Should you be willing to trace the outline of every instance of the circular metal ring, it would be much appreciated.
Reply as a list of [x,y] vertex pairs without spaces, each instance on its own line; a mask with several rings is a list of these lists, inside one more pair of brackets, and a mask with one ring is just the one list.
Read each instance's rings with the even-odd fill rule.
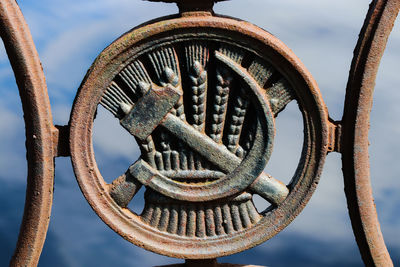
[[360,34],[359,40],[355,50],[348,82],[346,94],[346,99],[343,118],[343,131],[342,160],[346,197],[354,234],[364,262],[367,266],[394,266],[384,241],[379,222],[373,197],[370,176],[368,146],[369,148],[368,133],[370,125],[370,114],[372,105],[375,82],[381,59],[385,50],[387,42],[400,8],[400,1],[378,0],[372,2]]
[[54,163],[53,135],[54,131],[50,106],[43,70],[28,27],[16,2],[12,0],[5,0],[0,2],[0,34],[2,38],[16,78],[20,93],[24,114],[26,133],[26,141],[28,168],[27,189],[23,219],[15,252],[11,260],[10,266],[37,266],[47,232],[51,210],[53,193]]
[[[200,16],[171,18],[140,27],[124,35],[103,51],[92,66],[80,88],[74,103],[70,123],[70,145],[72,162],[77,179],[83,193],[95,212],[114,230],[129,241],[152,251],[169,256],[184,258],[213,258],[239,252],[266,241],[287,226],[307,203],[317,185],[328,148],[328,115],[316,83],[296,56],[282,43],[272,35],[251,24],[232,19],[210,16],[205,19]],[[203,43],[212,50],[209,54],[213,64],[209,67],[222,66],[232,72],[248,88],[255,81],[261,89],[245,91],[256,111],[253,121],[264,123],[263,139],[272,141],[269,120],[277,115],[292,99],[296,99],[303,115],[305,136],[301,160],[288,188],[265,174],[258,175],[265,166],[255,159],[258,169],[252,175],[252,182],[227,194],[218,195],[224,199],[198,202],[180,198],[153,187],[157,192],[148,189],[145,197],[146,205],[142,214],[137,214],[128,209],[127,205],[142,184],[161,173],[171,180],[178,179],[164,166],[157,165],[157,155],[152,154],[153,163],[145,153],[154,152],[148,137],[154,131],[160,143],[155,145],[161,156],[170,158],[173,154],[163,133],[157,133],[159,123],[170,133],[179,133],[167,124],[185,114],[180,109],[179,82],[178,67],[190,71],[189,65],[198,66],[193,70],[200,78],[203,65],[201,59],[174,64],[174,58],[187,54],[194,55],[204,55]],[[133,164],[129,170],[110,185],[105,182],[96,164],[92,143],[92,128],[95,115],[99,102],[120,119],[121,124],[143,144],[141,165]],[[145,120],[135,121],[137,113],[135,106],[153,108],[149,103],[154,103],[154,98],[161,102],[150,114],[154,114],[165,107],[175,119],[154,116]],[[252,201],[253,193],[261,195],[274,204],[266,211],[258,213]],[[192,138],[197,138],[195,132],[188,138],[182,137],[191,130],[181,130],[182,138],[190,148]],[[220,82],[220,89],[227,84],[222,69],[215,83]],[[220,170],[207,167],[207,179],[216,174]],[[254,134],[248,137],[250,152],[254,145]],[[141,97],[129,97],[129,91],[133,88]],[[196,121],[188,119],[190,127],[197,128]],[[146,125],[141,133],[133,125]],[[220,214],[230,216],[231,220],[221,220]],[[150,95],[151,102],[138,101]],[[179,122],[179,130],[187,127]],[[268,77],[273,82],[266,87]],[[207,227],[211,222],[217,228]],[[259,91],[266,101],[260,100]],[[152,75],[144,75],[145,71],[150,71]],[[225,145],[229,150],[229,140]],[[268,161],[265,155],[262,161]],[[252,68],[263,71],[255,72]]]

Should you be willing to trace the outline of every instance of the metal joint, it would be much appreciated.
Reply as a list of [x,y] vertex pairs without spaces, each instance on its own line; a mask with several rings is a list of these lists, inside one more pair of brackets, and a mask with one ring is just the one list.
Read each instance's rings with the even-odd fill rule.
[[328,152],[333,152],[342,153],[341,149],[342,145],[342,122],[340,121],[334,121],[330,119],[329,120],[329,135]]
[[69,157],[70,155],[69,142],[69,126],[67,125],[62,126],[58,125],[54,125],[56,126],[53,129],[53,145],[54,153],[55,157]]

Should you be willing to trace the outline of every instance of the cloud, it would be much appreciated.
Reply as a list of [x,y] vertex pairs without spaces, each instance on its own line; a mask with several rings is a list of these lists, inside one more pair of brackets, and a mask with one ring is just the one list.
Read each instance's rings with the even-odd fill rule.
[[13,183],[24,183],[26,179],[26,161],[24,158],[25,144],[24,140],[25,134],[22,117],[20,112],[12,111],[4,107],[2,98],[0,101],[0,138],[1,142],[0,159],[0,170],[2,182]]
[[[94,59],[106,46],[123,33],[127,31],[136,24],[142,23],[157,16],[167,15],[173,9],[165,4],[164,8],[151,8],[156,3],[134,2],[125,0],[117,2],[108,0],[96,1],[84,1],[86,2],[76,1],[60,2],[55,6],[50,0],[33,5],[26,3],[29,12],[25,15],[31,26],[33,38],[37,42],[48,84],[50,97],[57,103],[71,99],[75,93],[84,75]],[[22,5],[22,10],[26,7]]]
[[340,119],[341,115],[345,88],[352,55],[368,6],[368,2],[362,0],[350,1],[315,1],[311,0],[303,1],[269,1],[251,0],[246,2],[247,9],[241,8],[241,2],[229,2],[221,3],[217,9],[219,12],[242,18],[255,24],[267,30],[282,40],[303,62],[317,81],[333,118]]

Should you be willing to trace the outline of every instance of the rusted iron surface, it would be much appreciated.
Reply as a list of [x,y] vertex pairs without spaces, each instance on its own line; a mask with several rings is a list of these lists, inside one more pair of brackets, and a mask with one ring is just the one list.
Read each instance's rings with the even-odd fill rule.
[[50,216],[53,191],[54,162],[53,134],[55,130],[53,126],[49,100],[44,76],[39,59],[28,28],[17,4],[14,0],[1,0],[0,5],[0,33],[13,69],[19,89],[24,113],[26,132],[26,141],[28,168],[27,188],[24,214],[17,245],[14,255],[9,266],[36,266],[38,262],[45,239]]
[[148,0],[146,1],[157,2],[176,3],[179,9],[181,14],[194,11],[196,12],[201,11],[208,11],[212,12],[212,9],[215,3],[224,1],[228,1],[226,0],[200,0],[202,1],[196,0]]
[[[181,16],[161,18],[128,32],[103,51],[91,67],[77,94],[70,119],[70,143],[71,157],[77,179],[83,193],[95,212],[115,231],[130,242],[155,252],[174,257],[190,259],[205,259],[228,255],[250,248],[267,240],[285,228],[305,206],[316,187],[328,148],[331,123],[316,83],[297,57],[278,39],[250,23],[200,12],[193,6],[181,12]],[[136,141],[141,149],[141,155],[127,171],[110,184],[105,182],[96,164],[92,143],[92,125],[99,104],[113,114]],[[304,120],[304,139],[302,157],[290,183],[286,185],[263,172],[271,153],[275,132],[274,126],[279,114],[290,101],[297,101]],[[127,207],[142,186],[146,186],[145,207],[141,213],[135,213]],[[271,206],[263,211],[257,211],[252,201],[255,193],[270,202]]]
[[345,107],[343,118],[343,129],[342,158],[346,197],[354,233],[364,262],[368,266],[393,266],[382,235],[372,194],[370,179],[368,144],[368,131],[376,76],[387,41],[400,8],[400,0],[377,0],[372,2],[358,41],[355,51],[347,87]]
[[342,122],[340,121],[334,121],[331,119],[330,118],[329,131],[329,137],[328,152],[336,152],[341,153],[342,137]]
[[54,153],[55,157],[68,157],[70,156],[69,145],[69,126],[67,125],[61,126],[56,124],[53,133],[53,143]]
[[[326,154],[334,151],[342,154],[345,189],[352,225],[363,260],[367,266],[393,266],[382,236],[373,200],[369,173],[368,150],[368,131],[374,84],[381,57],[400,7],[400,0],[376,0],[372,2],[355,51],[347,88],[344,114],[341,122],[331,121],[316,83],[297,57],[277,38],[250,23],[215,15],[211,9],[217,0],[150,0],[160,2],[176,2],[181,14],[154,20],[125,34],[103,51],[93,64],[81,86],[76,97],[68,126],[53,126],[44,75],[31,37],[17,4],[11,0],[0,1],[0,32],[13,68],[19,88],[25,116],[27,141],[28,183],[24,216],[18,243],[10,266],[36,266],[45,238],[51,209],[54,171],[54,156],[70,156],[81,190],[96,213],[115,231],[129,241],[141,247],[164,255],[187,259],[185,264],[170,266],[243,266],[217,263],[216,257],[233,254],[255,246],[271,238],[287,226],[306,205],[317,185]],[[109,184],[105,182],[97,166],[92,143],[92,127],[99,106],[111,112],[142,149],[140,158],[133,160],[126,172]],[[304,123],[304,136],[302,156],[290,183],[286,185],[264,171],[273,149],[276,119],[290,101],[297,101]],[[144,209],[138,214],[127,207],[142,186],[146,187]],[[259,195],[271,204],[266,210],[257,210],[253,202],[254,195]]]
[[[156,89],[156,86],[147,87],[147,92],[137,101],[133,107],[123,102],[121,109],[124,114],[123,118],[120,121],[122,126],[130,132],[130,134],[138,138],[142,141],[145,141],[147,137],[151,134],[164,119],[164,118],[174,107],[181,98],[180,89],[172,86],[167,86],[164,88]],[[114,101],[112,97],[109,101]]]

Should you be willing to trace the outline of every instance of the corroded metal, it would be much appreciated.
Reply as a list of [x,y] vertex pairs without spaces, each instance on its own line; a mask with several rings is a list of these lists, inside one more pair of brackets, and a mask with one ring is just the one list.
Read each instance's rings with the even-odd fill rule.
[[27,187],[24,213],[16,249],[9,266],[36,266],[38,262],[45,239],[51,211],[53,192],[54,158],[53,136],[57,133],[57,129],[53,127],[49,100],[47,92],[44,74],[30,33],[20,10],[16,2],[12,0],[1,0],[0,5],[0,34],[3,41],[15,75],[21,98],[24,115],[26,131],[26,141],[28,168]]
[[349,211],[354,233],[364,262],[367,266],[393,266],[382,236],[373,198],[370,177],[368,145],[369,147],[368,136],[369,124],[376,76],[387,41],[400,8],[400,1],[394,0],[377,0],[372,2],[358,41],[355,51],[347,87],[345,107],[343,118],[343,125],[342,156],[345,189]]
[[[211,10],[216,0],[150,0],[160,2],[176,2],[181,14],[154,20],[122,36],[101,53],[90,69],[77,94],[68,126],[53,126],[44,76],[29,32],[17,4],[10,0],[0,2],[0,31],[18,83],[25,116],[27,142],[28,176],[27,196],[23,221],[17,247],[11,266],[37,266],[47,229],[51,206],[55,156],[71,156],[77,180],[87,200],[102,220],[128,241],[160,254],[187,259],[185,264],[176,266],[240,266],[217,263],[216,257],[232,254],[252,247],[271,238],[289,224],[306,204],[316,187],[326,154],[333,151],[342,153],[345,190],[354,232],[365,264],[369,266],[393,266],[383,240],[373,200],[369,174],[368,151],[368,126],[375,78],[387,40],[400,7],[398,0],[373,0],[355,51],[347,89],[343,120],[336,122],[330,120],[316,83],[297,57],[277,38],[249,23],[216,15]],[[109,184],[105,182],[96,164],[92,144],[92,127],[96,112],[100,105],[112,113],[137,142],[141,150],[140,158],[134,159],[126,172]],[[292,101],[297,101],[304,123],[304,139],[302,156],[290,183],[286,185],[266,173],[275,135],[274,126],[279,114]],[[129,203],[136,200],[136,194],[142,186],[146,186],[144,210],[137,214],[128,208]],[[259,195],[271,204],[266,210],[257,210],[253,202],[254,195]]]
[[[187,7],[181,16],[162,18],[127,33],[104,50],[93,64],[81,86],[74,103],[70,123],[70,145],[72,162],[81,190],[96,213],[113,229],[127,240],[152,251],[169,256],[191,259],[215,258],[245,250],[269,239],[290,223],[306,204],[315,189],[327,151],[330,125],[327,112],[316,84],[305,68],[287,47],[272,35],[247,22],[216,16]],[[110,184],[106,183],[98,169],[92,148],[92,127],[96,112],[100,105],[113,114],[133,137],[141,149],[141,157],[133,162],[126,172]],[[279,114],[289,102],[296,100],[304,121],[305,134],[302,157],[291,181],[287,186],[264,172],[271,154],[275,131],[274,126]],[[146,187],[145,206],[142,212],[136,213],[126,208],[131,201],[136,201],[136,194],[142,186]],[[257,211],[252,198],[257,194],[269,201],[272,205],[264,211]]]
[[212,11],[212,6],[213,8],[214,3],[225,1],[228,1],[226,0],[200,0],[202,1],[196,0],[148,0],[146,1],[157,2],[176,3],[180,11],[180,13],[190,12],[195,11],[195,12],[202,11]]

